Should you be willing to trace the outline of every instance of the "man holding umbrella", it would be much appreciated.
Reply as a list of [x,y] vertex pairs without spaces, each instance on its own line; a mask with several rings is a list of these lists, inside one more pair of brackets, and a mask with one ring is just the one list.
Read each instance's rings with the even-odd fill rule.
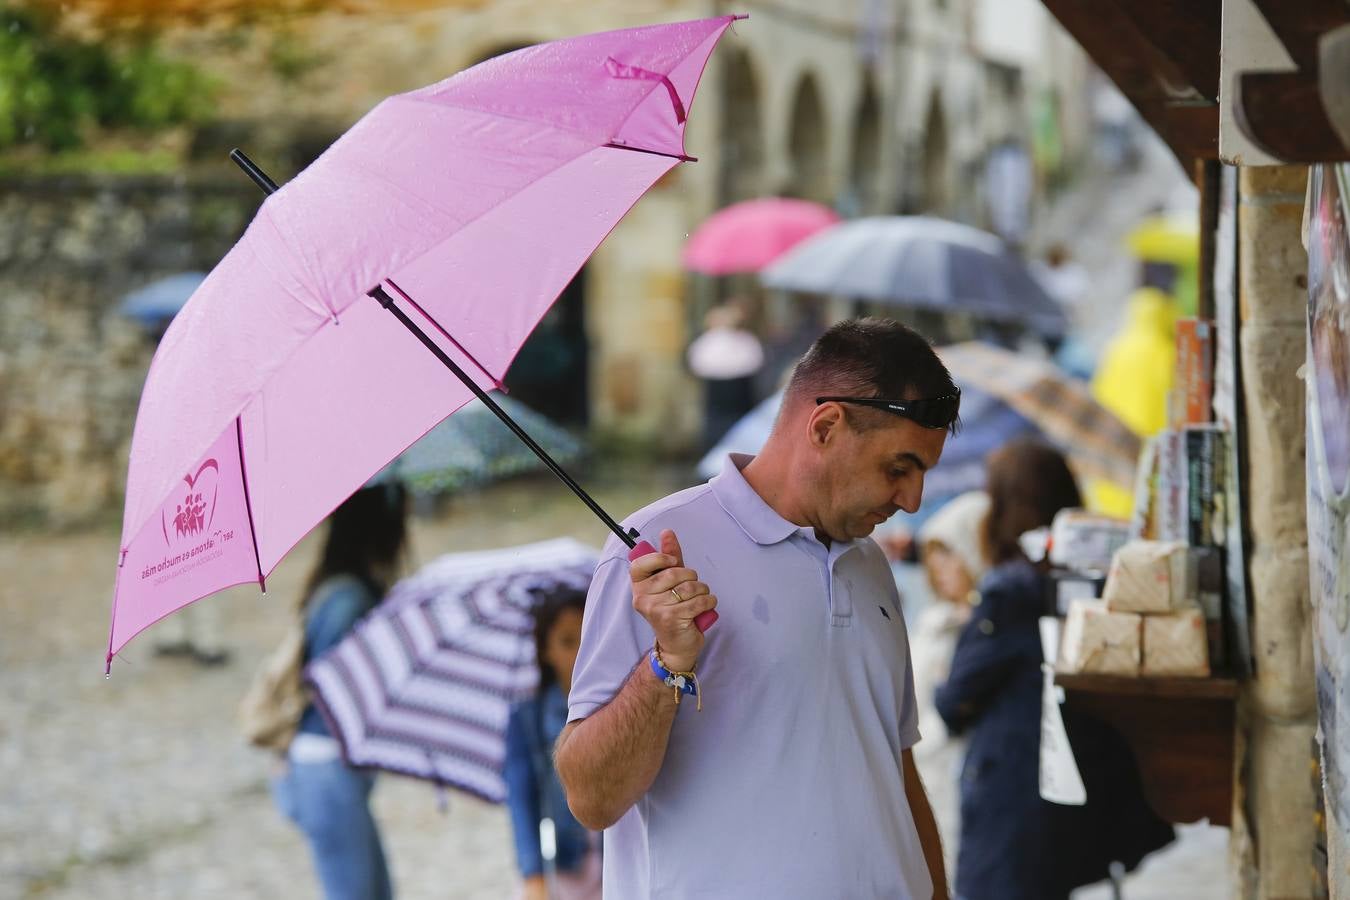
[[[948,896],[937,828],[910,752],[919,737],[907,633],[890,568],[869,534],[894,512],[919,508],[925,472],[935,466],[958,416],[959,392],[924,338],[894,321],[866,319],[840,323],[824,334],[796,366],[774,431],[758,457],[733,456],[713,481],[655,502],[626,522],[645,533],[661,532],[661,551],[627,562],[628,548],[611,539],[592,582],[566,726],[555,753],[572,812],[587,826],[606,829],[605,890],[608,897],[928,898]],[[715,606],[722,620],[704,637],[693,620]]]

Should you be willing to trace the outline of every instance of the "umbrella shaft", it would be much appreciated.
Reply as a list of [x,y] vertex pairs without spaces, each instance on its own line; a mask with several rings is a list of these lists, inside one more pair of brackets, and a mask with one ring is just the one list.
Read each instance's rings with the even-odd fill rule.
[[636,537],[625,530],[522,428],[428,335],[398,305],[380,285],[368,292],[425,346],[444,365],[538,457],[604,524],[630,548],[636,546]]
[[230,158],[268,195],[276,192],[280,187],[268,176],[246,155],[236,147],[230,154]]

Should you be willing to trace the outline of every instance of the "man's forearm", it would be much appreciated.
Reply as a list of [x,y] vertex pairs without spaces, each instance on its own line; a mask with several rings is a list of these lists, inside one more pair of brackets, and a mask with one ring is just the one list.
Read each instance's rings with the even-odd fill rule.
[[904,751],[903,758],[906,794],[933,886],[933,897],[937,900],[947,900],[949,893],[940,834],[932,809],[910,751]]
[[650,670],[647,656],[642,657],[612,701],[585,719],[569,724],[561,734],[555,752],[555,764],[573,813],[583,825],[598,831],[615,823],[650,787],[661,769],[677,707],[672,689],[663,684]]

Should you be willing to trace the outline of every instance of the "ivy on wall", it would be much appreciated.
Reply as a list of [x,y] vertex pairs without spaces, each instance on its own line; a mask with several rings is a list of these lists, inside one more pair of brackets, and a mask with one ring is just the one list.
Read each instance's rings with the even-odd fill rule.
[[81,149],[99,129],[131,129],[150,131],[206,119],[211,115],[215,86],[211,79],[188,63],[170,59],[158,51],[151,36],[143,33],[93,41],[60,32],[54,15],[40,8],[0,7],[0,151],[30,145],[53,152]]

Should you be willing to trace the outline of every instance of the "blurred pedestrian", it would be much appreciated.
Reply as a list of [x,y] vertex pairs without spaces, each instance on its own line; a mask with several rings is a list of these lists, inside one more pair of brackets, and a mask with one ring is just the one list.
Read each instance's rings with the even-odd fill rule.
[[920,698],[920,730],[926,737],[918,754],[929,755],[946,744],[946,729],[932,704],[932,697],[937,688],[946,681],[958,636],[969,619],[977,587],[987,568],[983,547],[983,530],[989,506],[988,495],[981,491],[971,491],[952,499],[931,516],[920,530],[917,543],[932,599],[916,617],[912,640],[916,696]]
[[1030,263],[1029,269],[1045,291],[1071,316],[1081,305],[1091,284],[1086,268],[1074,261],[1068,248],[1063,243],[1054,243],[1047,248],[1042,259]]
[[[631,561],[618,538],[608,541],[591,586],[566,727],[557,744],[556,761],[573,812],[586,825],[605,828],[605,897],[629,900],[657,897],[946,898],[946,879],[937,827],[911,751],[919,736],[906,626],[887,559],[869,535],[896,511],[919,509],[925,472],[935,466],[957,418],[960,395],[931,346],[917,333],[892,320],[843,321],[823,334],[797,365],[770,438],[756,457],[733,454],[713,481],[667,497],[628,518],[627,524],[660,540],[660,550]],[[719,603],[704,578],[727,594],[720,621],[704,636],[692,623]]]
[[1036,177],[1031,157],[1022,142],[1009,138],[994,146],[989,152],[985,163],[984,182],[986,205],[991,230],[1002,238],[1011,249],[1018,250],[1026,244],[1032,221],[1031,210]]
[[1109,877],[1113,861],[1132,869],[1142,857],[1172,841],[1172,829],[1147,807],[1132,755],[1121,737],[1097,720],[1064,709],[1065,727],[1087,790],[1087,805],[1079,807],[1052,804],[1038,794],[1043,656],[1037,623],[1045,608],[1046,574],[1024,557],[1017,538],[1027,531],[1050,525],[1057,511],[1081,505],[1078,488],[1062,454],[1048,445],[1021,438],[989,455],[987,487],[989,506],[984,529],[984,551],[992,567],[980,585],[979,602],[959,637],[948,680],[937,692],[937,708],[952,734],[968,734],[968,746],[960,783],[961,830],[955,892],[960,900],[1049,900],[1066,899],[1073,888]]
[[[1164,428],[1167,420],[1167,400],[1173,386],[1175,367],[1177,305],[1169,292],[1175,280],[1176,267],[1164,263],[1144,262],[1141,266],[1141,284],[1128,299],[1126,326],[1107,345],[1091,383],[1091,390],[1095,399],[1141,437],[1153,436]],[[1130,517],[1134,498],[1127,489],[1104,482],[1096,482],[1092,487],[1091,505],[1094,510],[1121,518]]]
[[753,408],[756,402],[755,377],[765,363],[762,342],[745,326],[746,314],[740,303],[732,300],[710,309],[705,318],[705,330],[688,347],[687,360],[691,372],[704,381],[704,408],[703,451],[711,448],[739,419]]
[[1135,171],[1143,160],[1140,133],[1142,129],[1138,114],[1130,102],[1116,86],[1103,77],[1097,79],[1092,94],[1092,110],[1095,131],[1096,155],[1112,171]]
[[562,587],[536,609],[535,641],[540,680],[536,695],[512,708],[507,731],[505,778],[519,870],[523,880],[521,900],[599,900],[602,892],[598,836],[581,825],[571,812],[553,764],[553,747],[567,720],[567,701],[580,642],[586,592]]
[[[305,833],[326,900],[389,900],[394,893],[377,825],[368,806],[375,774],[349,767],[342,761],[340,748],[317,707],[311,702],[303,711],[297,731],[287,750],[285,770],[272,784],[277,806]],[[308,581],[303,603],[305,664],[335,646],[361,618],[380,602],[393,579],[406,541],[407,496],[402,484],[391,478],[358,490],[331,514],[322,554]]]
[[204,668],[209,668],[227,665],[231,658],[231,653],[222,640],[223,625],[218,604],[194,603],[180,610],[157,625],[154,654],[164,657],[183,657]]

